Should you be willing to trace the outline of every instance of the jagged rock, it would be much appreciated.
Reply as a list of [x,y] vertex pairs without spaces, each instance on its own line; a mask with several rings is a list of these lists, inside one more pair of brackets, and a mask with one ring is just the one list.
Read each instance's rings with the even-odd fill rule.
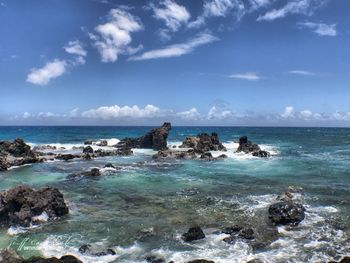
[[101,176],[101,172],[100,172],[99,168],[92,168],[91,170],[87,172],[83,172],[82,175],[86,176],[93,177]]
[[222,144],[220,141],[217,133],[211,133],[213,134],[209,135],[206,133],[200,133],[202,134],[198,134],[195,138],[194,136],[187,137],[179,147],[180,148],[192,148],[196,150],[205,152],[212,151],[226,151],[226,149]]
[[39,161],[39,160],[35,152],[31,150],[30,146],[24,143],[23,139],[18,138],[13,141],[14,142],[6,141],[0,141],[0,171],[6,170],[11,167],[14,166],[18,166],[26,164],[35,163]]
[[83,153],[86,153],[84,154],[89,153],[93,153],[94,151],[92,147],[90,146],[85,147],[83,149]]
[[108,141],[106,140],[101,140],[100,142],[95,145],[103,147],[108,146]]
[[50,220],[68,214],[69,210],[64,200],[63,194],[56,188],[48,187],[42,188],[36,191],[29,187],[25,186],[18,186],[6,191],[0,192],[0,225],[5,226],[14,226],[18,225],[23,226],[28,226],[34,222],[34,218],[44,213],[45,212]]
[[91,140],[86,140],[84,143],[84,145],[92,145],[93,141]]
[[156,150],[162,150],[167,149],[167,139],[169,132],[171,129],[171,124],[167,122],[166,122],[159,128],[155,128],[143,136],[142,136],[138,138],[126,138],[120,141],[115,147],[120,148],[144,148]]
[[270,155],[270,153],[261,149],[258,145],[248,140],[247,136],[243,136],[239,138],[239,146],[236,152],[243,152],[247,154],[250,153],[254,156],[259,157],[269,157]]
[[269,210],[268,208],[269,217],[272,222],[277,225],[298,225],[305,217],[305,208],[300,203],[292,201],[293,200],[286,200],[288,201],[283,201],[270,205]]
[[196,226],[197,227],[193,227],[189,228],[188,232],[187,232],[182,235],[182,239],[186,242],[189,242],[205,238],[205,234],[204,233],[200,227]]
[[207,153],[203,153],[200,157],[202,159],[209,160],[213,160],[214,159],[211,153],[209,152],[205,152]]

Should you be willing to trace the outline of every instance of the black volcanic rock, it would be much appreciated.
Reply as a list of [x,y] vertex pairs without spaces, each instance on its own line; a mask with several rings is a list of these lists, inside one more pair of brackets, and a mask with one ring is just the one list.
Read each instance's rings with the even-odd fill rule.
[[201,228],[197,226],[193,227],[191,227],[187,232],[182,235],[182,239],[186,242],[189,242],[197,240],[204,239],[205,237],[205,235]]
[[206,133],[202,133],[195,136],[191,136],[187,137],[179,147],[182,148],[192,148],[198,151],[206,152],[211,151],[226,151],[226,149],[222,144],[220,141],[217,133],[213,133],[210,135]]
[[270,153],[266,151],[262,150],[261,150],[260,146],[256,144],[249,141],[247,136],[243,136],[239,138],[239,146],[236,152],[243,152],[247,154],[250,153],[254,156],[257,157],[269,157],[270,155]]
[[298,225],[305,217],[305,209],[303,205],[299,203],[292,200],[285,200],[287,201],[283,201],[275,203],[271,205],[270,206],[268,210],[270,220],[275,224],[278,225]]
[[33,217],[38,216],[45,212],[50,220],[68,214],[69,210],[64,200],[63,194],[56,188],[48,187],[42,188],[36,191],[29,187],[25,186],[18,186],[6,191],[0,192],[0,225],[8,227],[9,226],[14,226],[18,225],[23,226],[29,226],[33,221]]
[[150,131],[143,136],[136,138],[126,138],[120,141],[115,147],[120,148],[144,148],[156,150],[162,150],[167,149],[167,140],[169,132],[171,129],[171,124],[167,122],[166,122],[159,128],[155,128]]
[[86,146],[88,147],[84,147],[83,152],[84,153],[93,153],[94,151],[92,147],[90,146]]

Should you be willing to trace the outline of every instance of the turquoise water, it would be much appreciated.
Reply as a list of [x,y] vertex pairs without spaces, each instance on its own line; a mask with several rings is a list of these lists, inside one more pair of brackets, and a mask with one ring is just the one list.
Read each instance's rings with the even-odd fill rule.
[[[151,254],[164,257],[167,262],[173,260],[180,263],[197,258],[204,258],[220,262],[245,262],[253,258],[263,259],[267,262],[323,262],[350,253],[350,129],[332,128],[238,128],[216,127],[173,127],[168,141],[172,145],[177,145],[188,135],[194,135],[200,132],[217,132],[228,149],[228,160],[210,162],[194,160],[176,160],[154,161],[151,150],[135,150],[134,156],[101,158],[90,161],[54,162],[31,165],[0,173],[0,191],[21,184],[27,184],[37,188],[46,185],[58,187],[64,194],[70,208],[70,215],[57,221],[48,222],[37,228],[0,230],[0,248],[9,247],[16,249],[23,256],[41,254],[45,256],[60,256],[68,253],[73,254],[87,262],[143,262],[144,257]],[[139,136],[148,131],[150,127],[0,127],[0,140],[20,137],[33,144],[54,144],[70,148],[81,145],[86,138],[96,140]],[[279,227],[277,232],[269,223],[267,216],[268,205],[276,199],[277,195],[286,190],[288,186],[303,187],[301,198],[307,210],[306,219],[296,228]],[[223,242],[224,235],[218,233],[219,229],[234,224],[254,227],[258,241],[267,242],[266,247],[254,249],[244,239],[231,246]],[[264,149],[271,151],[272,157],[266,160],[234,153],[240,135],[246,135]],[[68,175],[96,167],[102,167],[109,161],[119,168],[114,171],[105,171],[101,178],[72,180]],[[78,253],[79,245],[90,243],[98,249],[110,247],[117,251],[117,256],[95,257],[84,256]],[[191,244],[184,244],[179,237],[193,224],[201,225],[208,238]]]

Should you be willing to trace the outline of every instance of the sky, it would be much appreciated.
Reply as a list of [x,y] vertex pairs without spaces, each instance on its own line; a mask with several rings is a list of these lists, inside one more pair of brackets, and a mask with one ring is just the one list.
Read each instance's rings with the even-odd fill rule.
[[175,125],[252,126],[337,126],[350,127],[350,0],[166,0],[160,1],[120,0],[0,0],[0,125],[157,125],[169,120]]

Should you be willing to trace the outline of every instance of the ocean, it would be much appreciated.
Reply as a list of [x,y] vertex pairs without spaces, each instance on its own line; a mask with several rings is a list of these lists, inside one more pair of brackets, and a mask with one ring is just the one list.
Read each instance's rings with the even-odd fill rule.
[[[179,263],[201,258],[221,263],[244,262],[254,259],[260,259],[266,262],[326,262],[350,253],[350,129],[339,128],[185,127],[172,127],[168,141],[169,147],[178,146],[185,137],[203,132],[216,132],[227,149],[227,159],[214,161],[190,160],[155,160],[151,158],[155,152],[148,149],[134,149],[134,156],[97,158],[91,161],[73,160],[68,162],[56,161],[25,166],[0,173],[0,191],[22,184],[37,188],[48,185],[56,187],[63,192],[71,213],[66,217],[31,228],[20,228],[0,229],[0,248],[12,248],[25,258],[33,255],[56,256],[71,254],[88,263],[121,262],[145,262],[145,256],[152,255]],[[96,140],[107,139],[110,145],[125,137],[134,137],[144,135],[151,127],[65,127],[0,127],[0,140],[12,140],[19,136],[31,145],[49,144],[64,148],[64,152],[74,151],[73,146],[82,146],[86,139]],[[289,186],[303,189],[300,198],[306,209],[306,218],[296,227],[274,227],[269,221],[267,212],[269,205],[275,201],[278,195],[287,190]],[[248,241],[243,239],[231,244],[221,241],[226,235],[221,233],[220,229],[237,224],[253,228],[258,239],[266,242],[265,246],[255,247]],[[272,154],[270,158],[259,158],[236,152],[238,138],[243,134]],[[108,162],[119,168],[115,170],[105,169],[102,177],[71,180],[70,174],[88,170],[94,167],[102,167]],[[183,243],[180,235],[194,225],[201,226],[207,238],[191,243]],[[84,244],[90,244],[98,249],[113,248],[117,255],[97,256],[82,255],[77,249]]]

